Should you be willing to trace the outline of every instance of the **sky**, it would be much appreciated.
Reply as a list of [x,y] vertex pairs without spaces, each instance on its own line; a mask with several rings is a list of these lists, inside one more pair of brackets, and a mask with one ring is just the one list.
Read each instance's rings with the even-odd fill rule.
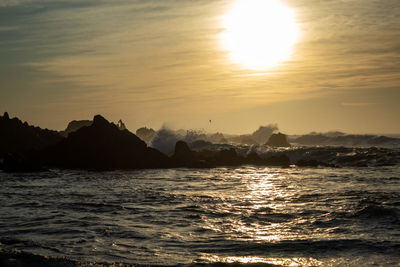
[[[279,0],[283,5],[292,10],[299,30],[299,36],[290,53],[291,57],[268,69],[249,69],[231,60],[229,53],[221,44],[221,36],[224,32],[223,19],[237,0],[4,0],[0,0],[0,112],[4,111],[32,124],[62,131],[70,120],[91,119],[96,114],[101,114],[113,122],[122,119],[132,131],[142,126],[158,128],[164,125],[173,128],[191,128],[230,133],[250,133],[262,125],[277,123],[281,131],[292,134],[336,130],[352,133],[400,133],[400,0]],[[277,24],[279,31],[284,26]]]

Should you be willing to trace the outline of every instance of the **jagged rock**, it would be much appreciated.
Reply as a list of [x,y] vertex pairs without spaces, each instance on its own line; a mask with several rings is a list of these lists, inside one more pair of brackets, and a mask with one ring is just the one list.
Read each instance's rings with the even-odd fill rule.
[[41,149],[48,146],[55,144],[62,140],[63,138],[58,132],[40,128],[28,125],[28,123],[22,121],[17,118],[10,118],[6,111],[3,116],[0,116],[0,158],[4,157],[7,153],[16,154],[21,154],[33,149]]
[[60,132],[64,137],[66,137],[72,132],[74,132],[80,129],[80,128],[92,125],[93,121],[89,120],[74,120],[70,122],[65,130]]
[[182,141],[178,141],[175,146],[175,150],[173,155],[171,157],[176,167],[193,167],[198,168],[211,167],[211,165],[207,163],[203,160],[196,159],[194,155],[195,152],[191,151],[189,147],[186,142]]
[[143,127],[136,130],[136,135],[141,139],[147,143],[151,142],[155,136],[156,134],[155,130],[151,128]]
[[287,140],[286,135],[281,133],[277,133],[279,134],[275,134],[271,135],[271,136],[266,144],[267,145],[275,147],[290,147],[290,145]]
[[234,149],[228,149],[224,150],[205,150],[197,152],[193,152],[196,159],[201,160],[207,162],[213,166],[237,166],[245,163],[243,159],[244,158],[239,157]]
[[182,141],[178,141],[175,146],[175,150],[173,156],[171,157],[178,160],[193,159],[193,155],[192,152],[186,142]]
[[109,122],[100,115],[96,115],[91,126],[83,127],[77,131],[69,134],[68,138],[53,146],[40,152],[39,157],[42,163],[47,166],[63,168],[93,169],[97,170],[120,169],[162,168],[172,166],[171,159],[157,150],[152,148],[147,147],[146,143],[132,133],[127,130],[120,130],[117,125]]
[[47,171],[47,169],[43,168],[35,162],[26,158],[8,154],[3,158],[2,170],[5,172],[40,172]]
[[236,150],[232,148],[228,149],[218,150],[212,150],[192,151],[185,142],[181,141],[176,143],[175,152],[172,158],[177,166],[182,167],[205,167],[228,166],[237,166],[245,164],[249,164],[265,166],[281,166],[285,167],[290,165],[290,160],[286,155],[274,156],[265,159],[261,158],[258,154],[252,153],[244,157],[237,154]]

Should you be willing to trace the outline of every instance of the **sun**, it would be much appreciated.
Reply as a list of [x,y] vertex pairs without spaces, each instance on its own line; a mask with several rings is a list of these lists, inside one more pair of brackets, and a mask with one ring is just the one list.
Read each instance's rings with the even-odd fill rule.
[[296,21],[295,12],[278,0],[236,0],[228,11],[222,18],[222,25],[223,31],[220,36],[221,42],[223,49],[227,51],[231,60],[244,68],[254,70],[265,70],[274,68],[282,62],[290,60],[292,55],[293,49],[299,38],[299,26]]

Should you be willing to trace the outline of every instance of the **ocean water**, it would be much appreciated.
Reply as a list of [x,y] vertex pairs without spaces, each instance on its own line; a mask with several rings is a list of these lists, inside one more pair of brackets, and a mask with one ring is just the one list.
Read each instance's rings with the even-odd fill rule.
[[162,265],[188,265],[222,263],[262,263],[288,266],[400,266],[400,165],[375,167],[310,168],[270,168],[249,166],[208,169],[179,169],[99,172],[54,170],[38,174],[8,174],[0,172],[0,248],[3,252],[20,251],[53,258],[62,258],[83,263],[120,263]]

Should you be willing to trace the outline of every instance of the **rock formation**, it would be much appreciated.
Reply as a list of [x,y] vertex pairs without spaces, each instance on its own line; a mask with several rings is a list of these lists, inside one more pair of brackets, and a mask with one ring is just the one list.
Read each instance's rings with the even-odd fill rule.
[[57,143],[63,139],[63,138],[57,131],[53,131],[45,129],[42,129],[38,127],[30,126],[27,122],[23,122],[17,118],[10,118],[6,111],[3,116],[0,116],[0,158],[3,158],[7,153],[16,154],[22,154],[28,151],[33,149],[38,150]]
[[36,162],[36,161],[28,159],[22,156],[19,156],[8,154],[4,156],[3,163],[1,167],[1,169],[5,172],[37,172],[48,171]]
[[212,150],[192,151],[186,143],[182,141],[178,141],[175,147],[175,151],[172,157],[174,164],[178,167],[205,167],[228,166],[237,166],[247,164],[265,166],[279,166],[286,167],[290,165],[290,159],[285,155],[272,156],[267,158],[261,158],[257,153],[252,153],[245,157],[238,155],[234,149]]
[[136,130],[136,135],[141,139],[147,143],[150,143],[152,141],[156,134],[155,130],[151,128],[143,127]]
[[60,132],[64,137],[66,137],[72,132],[74,132],[78,130],[83,127],[92,125],[93,121],[89,120],[74,120],[70,122],[65,130]]
[[265,144],[267,145],[275,147],[290,147],[290,145],[287,140],[286,135],[281,133],[277,133],[279,134],[272,134],[267,143]]
[[171,160],[167,156],[152,148],[147,147],[146,143],[127,130],[120,130],[117,125],[109,122],[100,115],[96,115],[93,120],[93,125],[82,127],[78,131],[70,133],[68,137],[59,143],[40,152],[38,157],[42,165],[52,167],[65,168],[92,169],[97,170],[120,169],[162,168],[171,166]]

